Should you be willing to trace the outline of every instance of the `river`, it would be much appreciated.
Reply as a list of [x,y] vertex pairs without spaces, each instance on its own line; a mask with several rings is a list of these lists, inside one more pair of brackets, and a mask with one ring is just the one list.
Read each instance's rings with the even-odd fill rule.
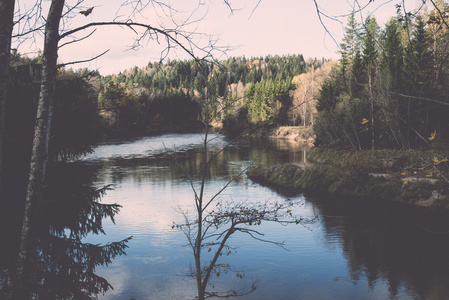
[[[297,194],[286,191],[276,191],[252,182],[244,174],[229,185],[217,200],[227,204],[276,202],[293,201],[300,204],[293,210],[296,215],[306,218],[318,217],[318,221],[308,224],[293,224],[263,223],[256,229],[264,234],[263,239],[284,243],[284,247],[256,240],[244,234],[236,234],[230,238],[231,254],[220,258],[220,263],[231,265],[232,271],[212,278],[209,291],[248,290],[254,282],[258,285],[256,290],[240,299],[449,299],[449,233],[438,223],[428,221],[422,213],[385,205],[369,205],[323,196]],[[170,134],[121,140],[101,144],[96,150],[75,163],[94,166],[99,170],[93,185],[99,187],[112,183],[113,187],[102,199],[102,203],[116,203],[122,206],[114,221],[104,221],[105,234],[89,235],[82,240],[87,243],[107,243],[131,237],[125,255],[118,256],[107,266],[98,267],[95,273],[107,279],[114,289],[99,295],[99,299],[194,299],[196,292],[196,281],[187,275],[194,263],[192,251],[187,245],[186,235],[171,225],[184,222],[182,211],[190,217],[194,217],[194,194],[191,186],[199,188],[200,176],[202,134]],[[286,162],[304,164],[307,148],[283,141],[267,141],[244,139],[233,141],[219,134],[213,134],[209,136],[208,150],[210,155],[218,153],[212,164],[206,182],[206,196],[211,197],[236,175],[253,163],[267,166]]]

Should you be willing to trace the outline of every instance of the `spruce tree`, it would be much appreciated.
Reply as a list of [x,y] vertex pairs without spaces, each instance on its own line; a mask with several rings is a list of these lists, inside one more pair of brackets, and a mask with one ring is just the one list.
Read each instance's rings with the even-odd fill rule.
[[381,88],[385,91],[382,103],[382,109],[384,120],[384,125],[388,126],[390,132],[392,132],[394,139],[399,147],[405,147],[406,143],[404,139],[404,130],[400,121],[402,117],[406,115],[406,106],[404,101],[397,94],[402,93],[404,85],[404,50],[401,39],[401,27],[396,18],[392,18],[387,24],[384,34],[383,41],[383,51],[381,57]]
[[[406,52],[406,90],[408,95],[421,98],[432,98],[432,83],[434,71],[433,57],[431,37],[426,29],[426,24],[422,18],[418,17],[416,24],[416,29],[412,32],[412,36]],[[409,98],[407,102],[407,113],[408,139],[413,143],[421,143],[422,137],[428,135],[428,125],[430,118],[429,103],[423,99]]]
[[387,81],[387,88],[392,91],[397,92],[401,90],[403,84],[404,74],[403,76],[404,60],[404,49],[402,45],[401,38],[401,28],[399,24],[396,19],[391,19],[387,24],[385,31],[384,44],[384,48],[382,54],[382,59],[381,66],[384,76],[389,77],[383,79]]
[[346,75],[348,68],[352,65],[355,54],[360,47],[360,43],[359,36],[360,27],[355,18],[353,13],[349,16],[347,25],[345,28],[345,33],[343,38],[343,42],[340,44],[341,52],[341,57],[340,61],[342,65],[342,72],[345,79],[346,79]]

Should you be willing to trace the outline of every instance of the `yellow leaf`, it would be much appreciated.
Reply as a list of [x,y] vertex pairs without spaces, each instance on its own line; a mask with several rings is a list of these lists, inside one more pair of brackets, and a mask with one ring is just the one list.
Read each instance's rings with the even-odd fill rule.
[[404,181],[402,186],[403,188],[407,186],[408,184],[408,182],[406,181]]
[[363,125],[369,122],[366,118],[363,118],[361,122],[361,125]]
[[437,133],[435,130],[432,134],[431,132],[431,136],[427,139],[431,141],[434,140],[437,134]]
[[433,176],[433,172],[431,172],[427,174],[426,177],[432,177]]
[[401,176],[405,176],[409,174],[407,172],[403,172],[402,171]]
[[417,170],[416,172],[415,170],[413,174],[416,175],[417,174]]
[[441,163],[441,162],[445,162],[449,161],[447,158],[440,160],[438,160],[438,159],[435,155],[433,159],[434,165],[437,165]]

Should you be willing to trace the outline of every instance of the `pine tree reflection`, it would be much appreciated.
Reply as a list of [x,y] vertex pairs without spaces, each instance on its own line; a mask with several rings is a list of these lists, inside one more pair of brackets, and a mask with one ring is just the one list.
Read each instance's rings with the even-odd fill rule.
[[25,277],[22,282],[14,282],[18,243],[20,239],[20,222],[15,217],[1,218],[2,236],[8,241],[0,246],[0,299],[89,299],[93,296],[107,291],[112,288],[106,279],[95,274],[95,267],[108,264],[116,257],[124,254],[130,237],[118,242],[111,243],[104,245],[96,245],[82,242],[82,238],[89,234],[95,234],[104,233],[102,220],[108,218],[114,221],[114,216],[119,212],[120,204],[104,204],[99,202],[101,198],[110,187],[105,187],[98,189],[92,187],[92,182],[95,177],[95,169],[91,166],[72,164],[55,164],[50,168],[47,176],[49,183],[45,191],[45,199],[36,210],[32,230],[32,237],[28,241],[29,247],[25,269]]
[[370,288],[374,289],[376,285],[383,281],[387,282],[390,299],[396,299],[404,288],[417,299],[449,299],[449,262],[446,258],[449,251],[449,220],[447,212],[430,211],[426,209],[409,208],[385,203],[379,203],[374,205],[333,199],[324,203],[315,203],[320,211],[320,218],[324,226],[326,237],[330,242],[340,244],[347,259],[350,280],[356,284],[360,280],[366,279]]

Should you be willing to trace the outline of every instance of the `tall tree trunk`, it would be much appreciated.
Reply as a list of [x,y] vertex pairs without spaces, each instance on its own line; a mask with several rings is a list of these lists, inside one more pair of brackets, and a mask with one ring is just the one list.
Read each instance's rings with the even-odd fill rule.
[[372,86],[372,67],[370,63],[368,70],[369,88],[370,108],[371,128],[371,148],[374,149],[375,147],[375,135],[374,112],[374,100]]
[[24,269],[26,264],[28,245],[27,241],[29,237],[34,208],[39,201],[42,194],[45,177],[45,172],[48,159],[48,147],[50,139],[50,135],[53,101],[55,93],[57,69],[57,55],[59,38],[59,26],[65,0],[53,0],[49,10],[45,31],[45,39],[43,55],[42,74],[40,92],[35,127],[28,186],[26,196],[25,211],[23,221],[16,277],[19,289],[15,288],[17,292],[25,291],[23,278],[25,274]]
[[3,169],[4,153],[3,155],[4,143],[5,121],[6,115],[6,107],[7,87],[9,79],[10,47],[11,49],[11,37],[13,26],[14,10],[15,0],[2,0],[0,3],[0,196],[2,192],[3,176]]

